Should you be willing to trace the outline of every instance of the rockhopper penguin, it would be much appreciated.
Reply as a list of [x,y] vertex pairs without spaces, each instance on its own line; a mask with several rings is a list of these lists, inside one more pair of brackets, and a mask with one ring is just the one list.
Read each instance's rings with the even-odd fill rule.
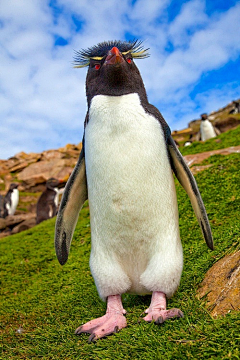
[[4,214],[3,216],[4,218],[10,215],[14,215],[19,201],[19,192],[18,188],[19,184],[13,183],[9,185],[11,186],[10,187],[7,193],[4,198]]
[[213,138],[220,134],[220,131],[215,127],[212,124],[209,120],[207,114],[206,115],[205,113],[201,115],[200,132],[200,140],[205,141],[209,139]]
[[59,196],[63,191],[65,189],[60,189],[58,188],[62,186],[62,181],[54,178],[51,178],[47,180],[46,184],[46,188],[41,195],[39,199],[38,198],[36,213],[37,211],[36,224],[42,223],[41,222],[43,221],[51,218],[55,216],[56,216],[58,208],[59,200]]
[[56,222],[55,247],[59,263],[63,264],[67,261],[72,237],[79,213],[85,200],[89,200],[91,231],[91,245],[90,266],[100,298],[107,301],[107,311],[103,317],[90,321],[76,330],[76,334],[90,333],[89,342],[108,335],[127,326],[124,309],[121,300],[121,293],[143,294],[152,294],[151,304],[146,311],[145,321],[160,324],[169,318],[182,317],[183,313],[178,309],[166,309],[166,299],[171,297],[176,291],[179,285],[183,266],[183,252],[179,232],[177,199],[172,170],[188,194],[208,246],[213,250],[213,243],[210,226],[203,202],[194,178],[175,144],[168,126],[158,109],[149,103],[141,75],[133,59],[148,57],[148,52],[144,50],[140,41],[127,42],[112,41],[100,43],[92,48],[76,53],[75,63],[76,67],[88,66],[86,82],[86,90],[88,109],[86,116],[82,150],[77,164],[66,185]]

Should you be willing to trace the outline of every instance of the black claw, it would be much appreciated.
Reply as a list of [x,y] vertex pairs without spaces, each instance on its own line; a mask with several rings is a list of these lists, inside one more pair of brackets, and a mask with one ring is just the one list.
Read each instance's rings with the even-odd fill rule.
[[82,330],[82,326],[78,328],[75,330],[75,335],[78,335],[82,333],[81,328]]
[[96,340],[94,332],[93,335],[92,333],[88,339],[88,343],[94,342]]
[[119,327],[117,326],[115,326],[113,333],[117,333],[119,331]]
[[159,325],[163,323],[164,321],[163,316],[162,318],[161,314],[155,322],[156,325]]
[[184,313],[180,310],[178,312],[179,317],[182,318],[184,317]]

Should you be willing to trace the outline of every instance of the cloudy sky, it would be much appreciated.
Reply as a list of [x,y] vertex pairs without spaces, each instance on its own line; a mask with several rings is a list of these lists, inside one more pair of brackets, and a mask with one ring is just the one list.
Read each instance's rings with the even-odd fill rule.
[[75,70],[72,66],[74,50],[84,49],[106,40],[131,40],[135,38],[143,40],[151,55],[148,59],[135,60],[144,80],[150,102],[159,108],[172,130],[186,128],[189,121],[198,118],[201,113],[217,110],[231,101],[240,97],[240,25],[240,2],[233,0],[199,0],[181,1],[159,0],[23,0],[0,0],[0,9],[0,159],[5,159],[21,151],[30,152],[39,152],[64,146],[68,143],[76,144],[81,141],[86,110],[85,87],[86,68]]

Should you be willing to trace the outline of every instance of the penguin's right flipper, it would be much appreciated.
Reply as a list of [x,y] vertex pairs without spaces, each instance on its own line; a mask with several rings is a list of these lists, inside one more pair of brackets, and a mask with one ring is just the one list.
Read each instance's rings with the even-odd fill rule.
[[212,251],[214,248],[212,235],[210,226],[208,218],[203,201],[196,182],[194,177],[191,172],[182,155],[176,146],[173,139],[170,135],[168,138],[168,147],[172,168],[178,180],[187,193],[189,197],[196,216],[197,218],[207,245]]
[[84,143],[80,154],[79,159],[66,185],[62,198],[60,206],[57,217],[55,228],[55,249],[58,260],[61,265],[65,264],[67,260],[70,249],[71,242],[73,234],[78,218],[79,213],[84,203],[88,197],[87,190],[86,171],[85,167],[84,148]]

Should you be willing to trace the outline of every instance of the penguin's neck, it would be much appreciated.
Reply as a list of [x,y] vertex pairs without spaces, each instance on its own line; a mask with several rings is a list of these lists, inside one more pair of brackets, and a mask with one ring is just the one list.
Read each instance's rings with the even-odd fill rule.
[[128,129],[129,125],[130,127],[132,115],[137,116],[136,111],[142,114],[146,114],[141,104],[140,98],[137,93],[128,94],[119,96],[99,95],[96,96],[92,99],[89,110],[89,119],[96,119],[93,121],[98,121],[100,126],[101,122],[103,126],[106,121],[106,124],[109,129],[113,128],[118,127],[120,120],[121,124],[121,129],[124,130],[124,123]]

